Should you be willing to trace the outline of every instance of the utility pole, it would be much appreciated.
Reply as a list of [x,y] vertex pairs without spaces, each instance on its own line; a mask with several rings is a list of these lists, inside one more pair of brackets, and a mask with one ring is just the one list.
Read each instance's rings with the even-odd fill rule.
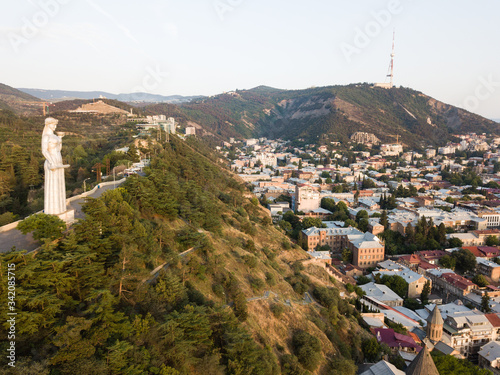
[[94,171],[95,169],[96,175],[96,182],[99,183],[101,182],[101,168],[104,166],[100,163],[96,163],[92,168],[93,168],[92,171]]
[[85,179],[84,180],[83,182],[84,192],[86,192],[86,181],[90,179],[90,177]]

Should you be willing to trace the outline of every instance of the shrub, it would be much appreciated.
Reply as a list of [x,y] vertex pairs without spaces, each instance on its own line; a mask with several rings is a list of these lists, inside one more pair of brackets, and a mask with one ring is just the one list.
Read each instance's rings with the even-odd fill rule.
[[276,283],[275,275],[270,272],[266,272],[265,275],[267,284],[270,286],[274,286]]
[[280,318],[284,311],[285,310],[283,305],[279,303],[275,303],[270,306],[271,311],[276,318]]
[[301,330],[297,330],[293,335],[292,340],[293,353],[297,356],[298,361],[302,364],[303,367],[311,371],[313,371],[317,368],[322,357],[320,341],[317,338],[306,332]]

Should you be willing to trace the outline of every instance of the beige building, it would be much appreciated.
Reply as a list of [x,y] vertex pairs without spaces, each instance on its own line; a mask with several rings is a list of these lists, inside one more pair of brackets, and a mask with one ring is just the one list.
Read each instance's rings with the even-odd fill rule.
[[479,350],[482,346],[491,341],[496,339],[496,330],[483,313],[472,311],[469,313],[458,312],[448,315],[444,322],[443,331],[443,341],[455,349],[459,350],[461,355],[475,361]]
[[303,247],[310,251],[322,246],[329,246],[332,252],[339,252],[348,246],[348,236],[357,235],[362,235],[363,233],[354,227],[340,228],[320,228],[312,227],[301,231],[301,242]]
[[296,211],[301,211],[306,212],[314,210],[320,208],[321,200],[320,193],[308,185],[296,185],[294,198],[292,204],[293,202],[293,209]]
[[419,298],[426,283],[428,281],[432,289],[432,281],[429,279],[405,267],[401,267],[400,269],[388,271],[374,271],[373,275],[379,274],[380,276],[387,275],[391,276],[396,275],[402,277],[408,284],[408,289],[407,294],[408,298]]
[[484,258],[478,257],[476,258],[477,262],[477,269],[478,273],[482,274],[490,278],[495,282],[498,282],[500,278],[500,265],[492,261],[486,259]]
[[373,235],[372,233],[366,232],[364,235],[350,236],[348,244],[348,248],[352,251],[353,257],[353,264],[361,268],[366,268],[375,267],[380,261],[384,260],[385,254],[385,245],[381,243],[377,236]]

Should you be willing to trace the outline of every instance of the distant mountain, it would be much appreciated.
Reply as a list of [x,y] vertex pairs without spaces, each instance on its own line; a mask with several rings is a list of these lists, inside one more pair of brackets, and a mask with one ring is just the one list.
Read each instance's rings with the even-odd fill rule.
[[5,110],[12,110],[17,111],[23,113],[30,113],[36,111],[37,106],[35,105],[25,103],[28,102],[38,102],[41,100],[36,97],[26,93],[4,84],[0,84],[0,109]]
[[161,102],[178,104],[188,102],[196,98],[200,98],[200,96],[182,96],[178,95],[166,96],[139,92],[127,94],[114,94],[102,91],[76,91],[54,90],[33,89],[27,88],[19,88],[19,90],[25,93],[36,96],[42,99],[57,101],[62,100],[85,99],[87,100],[102,97],[118,100],[124,102],[143,102],[156,103]]
[[355,131],[363,131],[373,133],[384,142],[394,142],[398,134],[403,143],[413,146],[424,146],[430,144],[441,144],[451,138],[453,134],[472,131],[500,134],[500,124],[480,116],[441,102],[422,93],[408,88],[382,89],[369,84],[354,84],[345,86],[335,86],[311,88],[302,90],[281,90],[263,86],[248,90],[240,90],[194,101],[179,106],[183,114],[209,131],[224,137],[244,137],[257,136],[280,137],[293,140],[301,138],[308,142],[346,141]]

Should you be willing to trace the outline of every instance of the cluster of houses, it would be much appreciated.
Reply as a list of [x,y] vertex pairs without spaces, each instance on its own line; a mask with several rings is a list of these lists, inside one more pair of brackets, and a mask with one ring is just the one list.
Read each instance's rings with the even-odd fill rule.
[[[231,167],[243,180],[253,185],[253,194],[266,199],[274,222],[279,222],[287,211],[293,211],[302,220],[307,217],[323,219],[322,226],[305,228],[300,234],[299,242],[310,255],[324,262],[332,275],[342,282],[354,282],[362,275],[373,280],[361,286],[362,292],[363,317],[377,339],[399,353],[410,367],[417,361],[431,374],[435,369],[426,359],[431,350],[471,360],[499,374],[500,362],[500,275],[499,248],[490,242],[500,243],[500,196],[498,167],[500,160],[500,139],[473,134],[460,135],[460,143],[451,143],[437,149],[428,148],[423,152],[404,152],[402,144],[383,144],[370,152],[341,149],[337,143],[318,147],[311,145],[296,147],[282,140],[254,139],[225,143],[221,151],[231,155]],[[446,241],[460,243],[460,247],[438,250],[426,250],[387,259],[384,242],[379,235],[388,229],[405,236],[409,226],[416,227],[422,219],[431,220],[433,225],[446,227]],[[441,266],[438,260],[462,248],[469,250],[476,257],[477,265],[475,273],[485,276],[490,285],[481,288],[469,278]],[[363,230],[347,225],[342,221],[327,221],[333,213],[321,206],[325,197],[336,203],[344,202],[350,220],[355,220],[363,209],[368,217],[368,226]],[[475,172],[488,187],[453,185],[442,176],[467,171]],[[401,276],[408,286],[404,298],[377,280],[384,276]],[[425,287],[431,289],[428,302],[423,308],[414,310],[404,307],[406,299],[419,299]],[[376,137],[364,133],[354,135],[353,140],[371,147],[379,143]],[[397,190],[410,192],[393,197],[392,208],[383,207],[387,214],[385,222],[381,222],[383,202]],[[383,360],[377,365],[387,373],[399,373]],[[349,265],[339,259],[347,249],[352,257]],[[408,333],[402,334],[392,329],[393,324],[404,327]],[[459,158],[457,153],[474,152],[475,157]],[[488,310],[484,312],[485,294],[488,298]],[[378,373],[373,367],[362,374]]]

